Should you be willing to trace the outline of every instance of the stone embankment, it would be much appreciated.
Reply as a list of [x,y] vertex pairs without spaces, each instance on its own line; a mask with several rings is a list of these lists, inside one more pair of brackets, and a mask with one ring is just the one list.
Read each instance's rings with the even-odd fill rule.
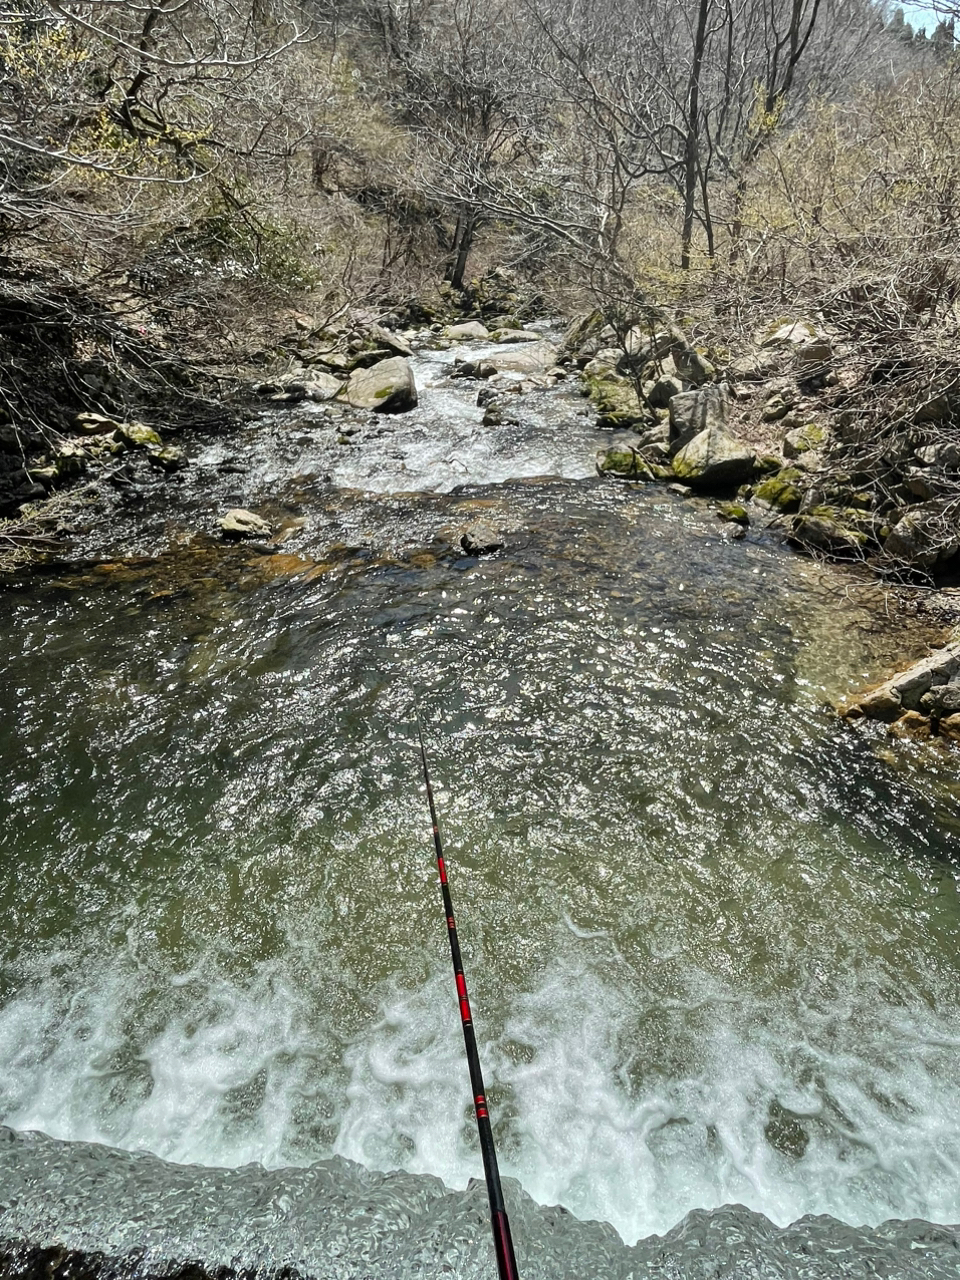
[[906,669],[880,685],[850,698],[839,710],[848,719],[868,718],[886,722],[895,737],[938,738],[960,744],[960,640],[956,640]]

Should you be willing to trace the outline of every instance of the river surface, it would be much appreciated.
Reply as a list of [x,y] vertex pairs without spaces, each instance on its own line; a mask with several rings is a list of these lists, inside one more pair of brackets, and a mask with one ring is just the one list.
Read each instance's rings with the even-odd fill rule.
[[[424,724],[502,1169],[535,1203],[565,1206],[571,1217],[518,1206],[517,1254],[527,1274],[560,1274],[550,1249],[586,1250],[598,1275],[628,1275],[633,1242],[670,1231],[691,1212],[739,1203],[782,1228],[808,1214],[871,1227],[893,1218],[960,1223],[960,903],[957,891],[959,757],[841,725],[828,700],[880,673],[904,643],[845,580],[787,552],[763,530],[730,543],[709,502],[595,478],[597,434],[569,385],[516,397],[518,425],[482,429],[474,384],[452,380],[449,351],[418,358],[421,408],[401,418],[343,420],[318,407],[267,415],[239,436],[192,445],[192,468],[162,504],[149,496],[117,525],[114,559],[0,595],[0,842],[0,1121],[20,1136],[0,1144],[0,1233],[114,1249],[320,1267],[326,1276],[419,1274],[408,1236],[380,1263],[364,1215],[387,1204],[461,1276],[491,1274],[481,1195],[449,1196],[481,1172],[415,742],[417,708]],[[205,531],[233,501],[256,506],[291,533],[275,555],[224,547]],[[479,560],[458,550],[459,529],[480,516],[504,530],[505,550]],[[906,1275],[942,1274],[911,1237],[886,1229]],[[296,1206],[321,1193],[336,1250],[298,1220]],[[178,1167],[201,1166],[220,1209]]]

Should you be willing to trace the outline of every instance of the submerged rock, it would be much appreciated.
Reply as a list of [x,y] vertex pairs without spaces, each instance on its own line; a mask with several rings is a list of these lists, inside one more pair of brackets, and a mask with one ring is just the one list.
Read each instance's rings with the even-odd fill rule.
[[498,343],[509,344],[541,341],[541,334],[523,329],[506,328],[497,330],[491,334],[491,338]]
[[417,390],[412,370],[408,361],[400,356],[380,361],[368,369],[356,370],[350,377],[342,392],[342,398],[353,407],[387,413],[401,413],[415,408],[418,402]]

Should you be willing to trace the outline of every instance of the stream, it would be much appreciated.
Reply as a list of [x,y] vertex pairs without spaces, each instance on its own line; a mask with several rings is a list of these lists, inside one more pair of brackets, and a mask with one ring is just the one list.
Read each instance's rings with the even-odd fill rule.
[[[109,547],[97,519],[75,531],[80,566],[0,594],[0,845],[0,1237],[104,1252],[337,1277],[494,1276],[482,1175],[416,746],[415,711],[422,715],[521,1275],[660,1276],[834,1276],[924,1276],[959,1276],[960,1205],[959,754],[888,742],[880,726],[841,724],[829,700],[880,675],[908,643],[867,591],[788,551],[762,527],[732,543],[708,500],[597,479],[593,459],[602,439],[572,382],[509,397],[517,422],[483,429],[475,382],[451,377],[455,356],[483,357],[494,348],[418,352],[419,409],[390,419],[311,405],[266,412],[236,435],[188,442],[190,469],[113,512]],[[214,533],[229,505],[253,506],[286,532],[277,548],[226,545]],[[458,531],[477,518],[498,526],[507,545],[493,557],[463,555]]]

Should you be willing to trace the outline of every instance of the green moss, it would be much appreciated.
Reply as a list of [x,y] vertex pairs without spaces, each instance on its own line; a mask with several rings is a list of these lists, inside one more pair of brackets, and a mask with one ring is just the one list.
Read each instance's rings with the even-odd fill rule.
[[738,503],[732,502],[724,502],[719,504],[717,510],[720,517],[727,521],[740,524],[744,526],[749,526],[750,522],[749,514],[744,506]]
[[[658,478],[653,467],[646,463],[634,449],[614,447],[607,451],[598,464],[598,468],[601,473],[627,479],[652,481]],[[663,471],[662,467],[655,470]]]
[[798,511],[804,493],[798,483],[802,481],[801,472],[792,468],[785,468],[775,475],[770,476],[756,487],[755,497],[763,501],[784,514]]
[[584,387],[589,398],[600,416],[600,426],[626,427],[647,421],[648,414],[640,402],[635,388],[631,382],[614,374],[592,374],[583,376]]

